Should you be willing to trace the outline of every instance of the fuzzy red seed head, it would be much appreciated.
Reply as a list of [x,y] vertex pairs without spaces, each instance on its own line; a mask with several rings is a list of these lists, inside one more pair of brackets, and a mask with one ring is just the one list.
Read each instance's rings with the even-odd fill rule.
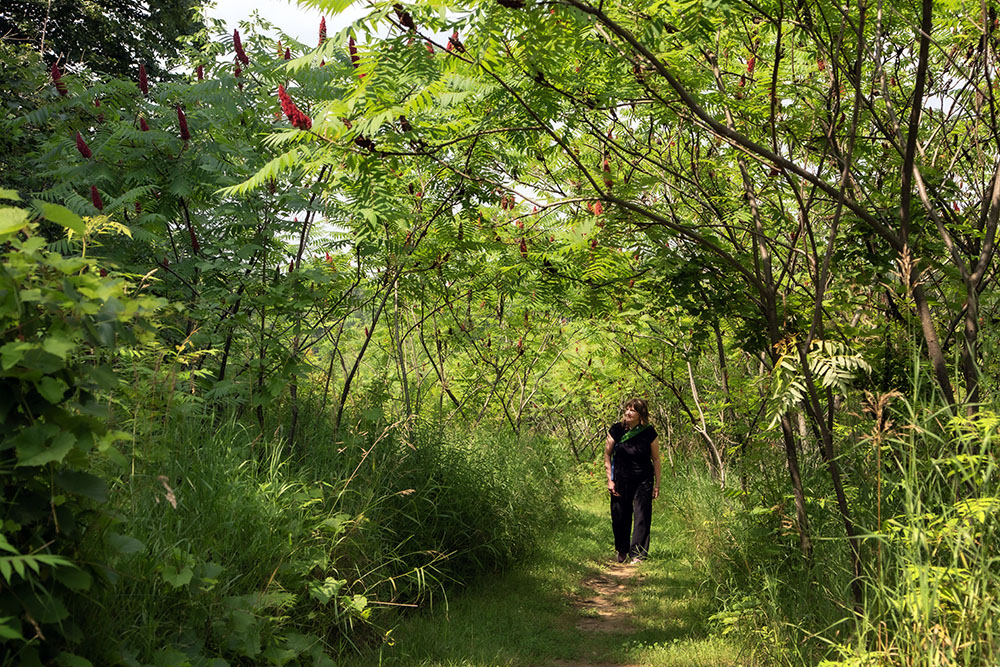
[[149,89],[147,73],[144,64],[140,64],[138,72],[138,84],[140,89],[144,96],[148,96],[149,92]]
[[416,27],[411,15],[404,10],[403,6],[397,3],[393,5],[394,10],[401,25],[408,29],[408,30],[415,31]]
[[[242,68],[240,64],[236,63],[234,67],[234,76],[238,78],[241,77],[242,72]],[[242,88],[242,84],[240,84],[241,89]]]
[[76,139],[76,146],[81,155],[86,159],[90,159],[92,156],[91,150],[82,136],[80,132],[77,131],[75,141]]
[[350,57],[352,64],[355,68],[359,67],[360,61],[357,50],[355,41],[353,36],[349,36],[349,40],[348,49]]
[[281,106],[282,113],[287,116],[291,115],[294,105],[286,91],[283,85],[279,84],[278,89],[278,95]]
[[64,96],[68,93],[65,83],[61,81],[62,74],[57,63],[54,62],[50,69],[51,79],[60,96]]
[[601,202],[597,200],[594,204],[592,209],[595,216],[600,216],[603,212],[603,207]]
[[755,68],[756,59],[755,56],[751,56],[747,61],[747,73],[752,74]]
[[605,157],[602,162],[602,171],[606,172],[610,172],[611,170],[609,160]]
[[325,17],[321,17],[319,28],[319,34],[318,45],[322,45],[325,41],[327,37],[327,28],[326,24]]
[[425,44],[426,50],[428,51],[429,55],[433,55],[435,52],[434,48],[431,42],[427,41]]
[[98,108],[102,107],[100,99],[95,98],[94,102],[94,106]]
[[181,105],[176,108],[180,133],[180,137],[183,141],[187,141],[190,139],[190,135],[186,117]]
[[204,79],[204,69],[203,65],[198,65],[196,69],[196,74],[198,82],[199,81],[203,81]]
[[150,129],[149,125],[144,117],[140,117],[139,121],[140,129],[144,132],[149,131]]
[[519,245],[521,256],[526,258],[527,254],[527,246],[525,238],[521,237]]
[[290,52],[290,48],[286,47],[284,53],[284,60],[290,60],[291,58]]
[[233,38],[233,46],[238,60],[244,65],[249,65],[249,59],[244,50],[238,29],[234,29]]
[[96,186],[92,185],[90,188],[91,197],[93,205],[100,211],[103,211],[104,205]]
[[312,121],[311,123],[311,118],[302,112],[296,109],[297,113],[292,121],[293,126],[301,130],[307,130],[311,129]]

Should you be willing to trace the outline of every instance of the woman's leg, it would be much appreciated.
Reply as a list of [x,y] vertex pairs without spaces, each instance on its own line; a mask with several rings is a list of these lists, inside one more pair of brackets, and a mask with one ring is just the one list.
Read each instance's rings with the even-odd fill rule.
[[613,532],[616,552],[621,556],[628,556],[630,549],[630,533],[633,522],[633,506],[634,484],[624,479],[618,479],[616,483],[616,489],[619,495],[610,495],[610,506]]
[[633,521],[631,541],[629,547],[629,557],[643,559],[647,557],[649,548],[652,505],[652,498],[653,480],[649,478],[636,484],[631,498]]

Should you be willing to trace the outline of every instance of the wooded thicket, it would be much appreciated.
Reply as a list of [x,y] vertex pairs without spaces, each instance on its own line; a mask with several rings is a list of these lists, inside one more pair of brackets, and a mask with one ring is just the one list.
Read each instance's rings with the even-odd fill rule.
[[[345,489],[384,437],[434,468],[437,433],[497,432],[507,473],[556,449],[589,473],[621,400],[637,393],[650,399],[675,475],[703,468],[730,494],[707,558],[720,590],[718,622],[775,661],[846,664],[988,664],[997,658],[996,425],[995,243],[1000,206],[996,7],[988,2],[608,2],[375,3],[365,20],[306,45],[260,23],[221,36],[216,25],[188,37],[173,75],[154,79],[143,62],[119,78],[37,53],[37,45],[4,41],[3,209],[3,430],[5,631],[8,643],[47,655],[42,607],[55,576],[70,593],[96,586],[65,561],[110,539],[130,553],[126,532],[94,529],[92,502],[121,503],[141,468],[147,487],[174,496],[177,475],[158,471],[178,456],[173,428],[235,433],[257,466],[341,467]],[[318,638],[294,644],[286,633],[236,647],[205,636],[178,644],[205,656],[280,661],[270,649],[312,656],[348,642],[355,622],[375,622],[349,565],[360,560],[357,544],[300,571],[300,596],[321,610],[296,608]],[[173,589],[211,592],[214,560],[182,550],[151,573]],[[365,531],[342,495],[317,495],[335,538],[350,546]],[[553,461],[536,481],[539,499],[567,473]],[[436,557],[400,563],[400,573],[447,567]],[[460,449],[481,465],[497,454],[481,443]],[[55,506],[72,508],[80,535],[67,530]],[[474,562],[493,568],[510,556],[501,550]],[[332,599],[338,631],[321,620]],[[303,3],[337,12],[339,2]],[[408,602],[406,587],[385,602]],[[59,628],[69,612],[46,615]]]

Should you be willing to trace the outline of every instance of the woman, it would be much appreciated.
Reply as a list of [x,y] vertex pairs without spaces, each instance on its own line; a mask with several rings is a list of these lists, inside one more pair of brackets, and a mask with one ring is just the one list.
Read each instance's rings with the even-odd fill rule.
[[661,474],[661,464],[656,430],[649,422],[648,407],[643,399],[631,399],[625,404],[623,420],[610,426],[607,437],[604,457],[611,503],[611,518],[618,563],[631,559],[634,564],[643,560],[648,556],[652,500],[658,497]]

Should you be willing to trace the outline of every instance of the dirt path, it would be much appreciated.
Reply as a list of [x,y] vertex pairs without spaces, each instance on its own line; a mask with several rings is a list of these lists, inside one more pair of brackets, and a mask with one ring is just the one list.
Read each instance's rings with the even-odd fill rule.
[[[632,565],[614,563],[584,579],[581,583],[584,593],[571,599],[576,629],[589,636],[595,633],[627,636],[633,632],[631,592],[638,584],[642,577],[639,567]],[[558,667],[632,667],[615,663],[600,662],[602,661],[557,661],[552,663]]]

